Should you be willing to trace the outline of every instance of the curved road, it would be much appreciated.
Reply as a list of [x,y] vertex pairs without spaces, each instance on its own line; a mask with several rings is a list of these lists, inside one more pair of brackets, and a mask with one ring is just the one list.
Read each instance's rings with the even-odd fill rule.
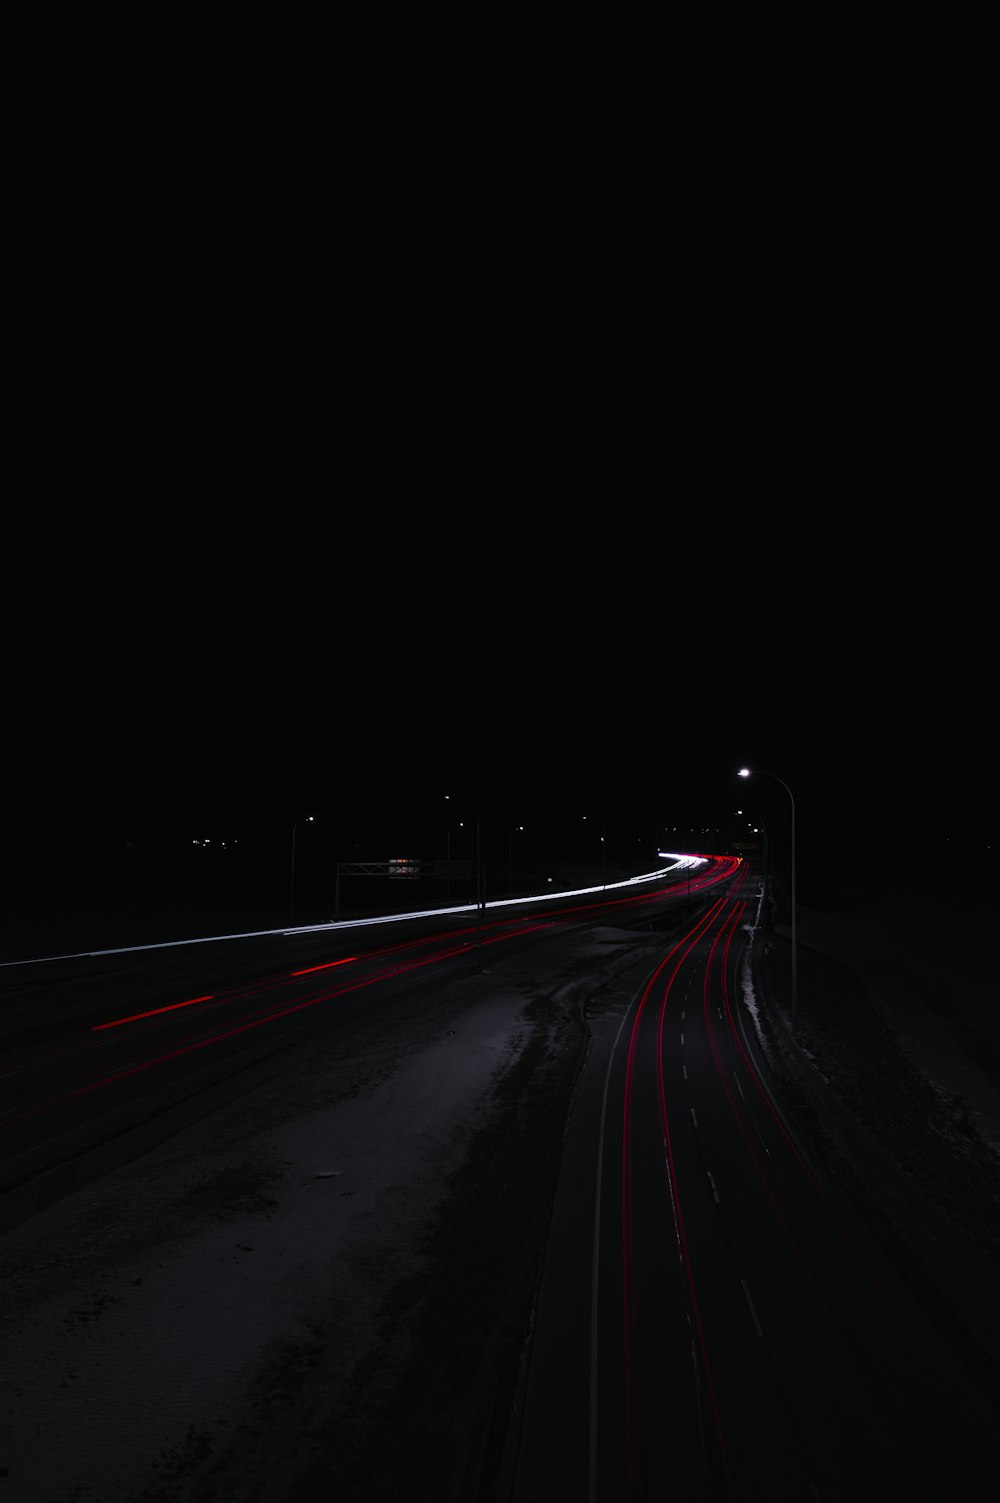
[[939,1500],[983,1496],[981,1471],[998,1418],[842,1196],[809,1161],[771,1094],[766,1058],[740,994],[758,897],[744,868],[729,890],[698,916],[650,974],[631,977],[631,989],[611,994],[593,1011],[591,1058],[578,1091],[538,1304],[530,1357],[508,1449],[504,1495],[512,1503],[561,1498],[617,1503],[621,1500],[799,1500],[810,1503],[871,1499]]
[[554,941],[571,929],[609,920],[626,925],[655,920],[732,876],[735,860],[681,857],[656,873],[607,888],[490,905],[485,912],[461,908],[288,930],[10,963],[0,966],[3,1004],[0,1010],[0,1230],[10,1226],[286,1066],[296,1051],[309,1051],[317,1035],[344,1041],[378,1015],[389,1021],[411,991],[464,968],[479,968],[496,949]]

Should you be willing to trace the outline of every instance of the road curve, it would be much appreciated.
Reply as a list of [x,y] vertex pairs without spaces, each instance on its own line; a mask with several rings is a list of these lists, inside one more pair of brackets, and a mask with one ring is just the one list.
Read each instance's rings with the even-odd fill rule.
[[620,978],[621,990],[593,1000],[591,1053],[577,1096],[519,1400],[508,1443],[502,1492],[507,1503],[534,1503],[560,1497],[606,1503],[676,1496],[688,1503],[762,1499],[811,1503],[978,1496],[978,1477],[997,1413],[970,1384],[962,1364],[844,1197],[808,1157],[778,1106],[743,994],[759,898],[745,870],[714,903],[694,919],[653,970]]
[[729,877],[737,864],[730,859],[696,860],[694,875],[681,857],[659,872],[611,887],[492,905],[484,912],[463,908],[157,946],[45,958],[0,967],[3,996],[0,1018],[2,1105],[0,1109],[0,1232],[287,1066],[296,1051],[308,1054],[318,1036],[345,1041],[380,1013],[389,1020],[408,992],[482,965],[489,956],[609,919],[630,924],[685,904]]

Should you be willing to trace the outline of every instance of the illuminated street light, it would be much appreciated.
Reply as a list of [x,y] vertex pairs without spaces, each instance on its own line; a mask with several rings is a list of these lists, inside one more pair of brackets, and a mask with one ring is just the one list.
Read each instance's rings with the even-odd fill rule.
[[452,830],[464,828],[464,821],[457,821],[456,823],[448,827],[446,834],[446,859],[449,871],[447,879],[446,896],[449,903],[451,898],[451,878],[450,873],[451,851],[450,843]]
[[291,881],[289,915],[289,923],[293,923],[294,911],[295,871],[295,853],[296,833],[300,824],[304,822],[313,822],[314,816],[307,816],[293,825],[292,838],[291,861]]
[[[766,823],[762,820],[755,823],[751,821],[749,827],[754,835],[761,833],[763,837],[763,887],[766,899],[769,869],[768,862],[768,836]],[[742,816],[744,812],[741,808],[735,811],[738,816]]]
[[513,834],[523,832],[525,826],[519,825],[508,832],[508,896],[510,896],[512,891],[512,840]]
[[795,802],[790,788],[778,775],[756,769],[741,768],[738,773],[739,777],[748,778],[753,775],[760,775],[770,777],[782,785],[789,797],[791,808],[791,886],[792,932],[792,1009],[793,1019],[797,1014],[797,954],[796,931],[796,865]]
[[[480,927],[482,916],[482,911],[485,907],[483,889],[480,856],[480,835],[481,831],[479,810],[475,803],[465,795],[455,795],[471,807],[475,813],[476,821],[475,856],[475,897],[477,914],[476,935],[475,942],[478,948],[480,941]],[[445,795],[445,800],[451,800],[451,795]]]
[[765,895],[767,891],[769,871],[768,835],[766,822],[760,820],[758,825],[752,825],[751,827],[754,834],[758,832],[758,827],[763,836],[763,882]]
[[[599,821],[601,830],[602,872],[602,889],[606,887],[606,833],[604,824]],[[585,823],[588,817],[585,815],[582,817]]]

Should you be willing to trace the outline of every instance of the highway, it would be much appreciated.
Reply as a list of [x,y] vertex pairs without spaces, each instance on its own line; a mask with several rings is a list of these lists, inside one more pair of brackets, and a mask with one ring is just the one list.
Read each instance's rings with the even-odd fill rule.
[[498,1468],[496,1503],[619,1503],[671,1497],[690,1503],[973,1498],[998,1413],[971,1381],[955,1349],[837,1183],[808,1155],[779,1099],[764,1028],[758,1032],[749,963],[760,920],[761,884],[736,858],[672,858],[639,881],[474,909],[466,907],[140,949],[38,959],[3,967],[0,1230],[7,1230],[315,1051],[401,1017],[418,992],[522,949],[537,954],[539,975],[581,930],[596,926],[650,931],[635,960],[588,996],[589,1049],[573,1102],[533,1317]]
[[971,1498],[997,1413],[970,1385],[960,1363],[845,1199],[808,1159],[769,1088],[767,1059],[741,1000],[741,975],[759,896],[745,868],[696,918],[655,968],[590,1017],[595,1046],[578,1094],[551,1231],[528,1368],[508,1449],[505,1497],[516,1503],[559,1497],[613,1503],[617,1500],[822,1500]]
[[609,920],[636,925],[661,916],[665,905],[686,904],[731,875],[735,861],[669,857],[663,868],[641,880],[477,908],[468,905],[386,917],[132,949],[47,957],[0,966],[0,1084],[0,1230],[6,1229],[283,1068],[319,1036],[336,1042],[405,1006],[408,993],[467,967],[479,967],[496,950],[557,940],[567,929]]

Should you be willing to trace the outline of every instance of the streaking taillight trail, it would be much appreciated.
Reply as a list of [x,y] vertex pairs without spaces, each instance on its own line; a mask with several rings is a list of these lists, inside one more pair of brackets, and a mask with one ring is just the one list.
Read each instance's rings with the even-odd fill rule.
[[636,1292],[635,1263],[636,1220],[633,1196],[634,1113],[640,1032],[645,1012],[657,996],[655,1063],[667,1191],[675,1232],[678,1257],[685,1277],[690,1316],[699,1341],[715,1424],[724,1457],[724,1443],[687,1245],[683,1212],[678,1191],[662,1067],[663,1053],[663,1026],[671,991],[682,965],[705,935],[723,924],[730,909],[725,899],[720,898],[670,950],[648,981],[635,1012],[627,1050],[622,1127],[622,1190],[621,1223],[623,1284],[623,1365],[625,1396],[626,1472],[629,1498],[641,1497],[640,1436],[643,1412],[636,1334],[640,1314]]

